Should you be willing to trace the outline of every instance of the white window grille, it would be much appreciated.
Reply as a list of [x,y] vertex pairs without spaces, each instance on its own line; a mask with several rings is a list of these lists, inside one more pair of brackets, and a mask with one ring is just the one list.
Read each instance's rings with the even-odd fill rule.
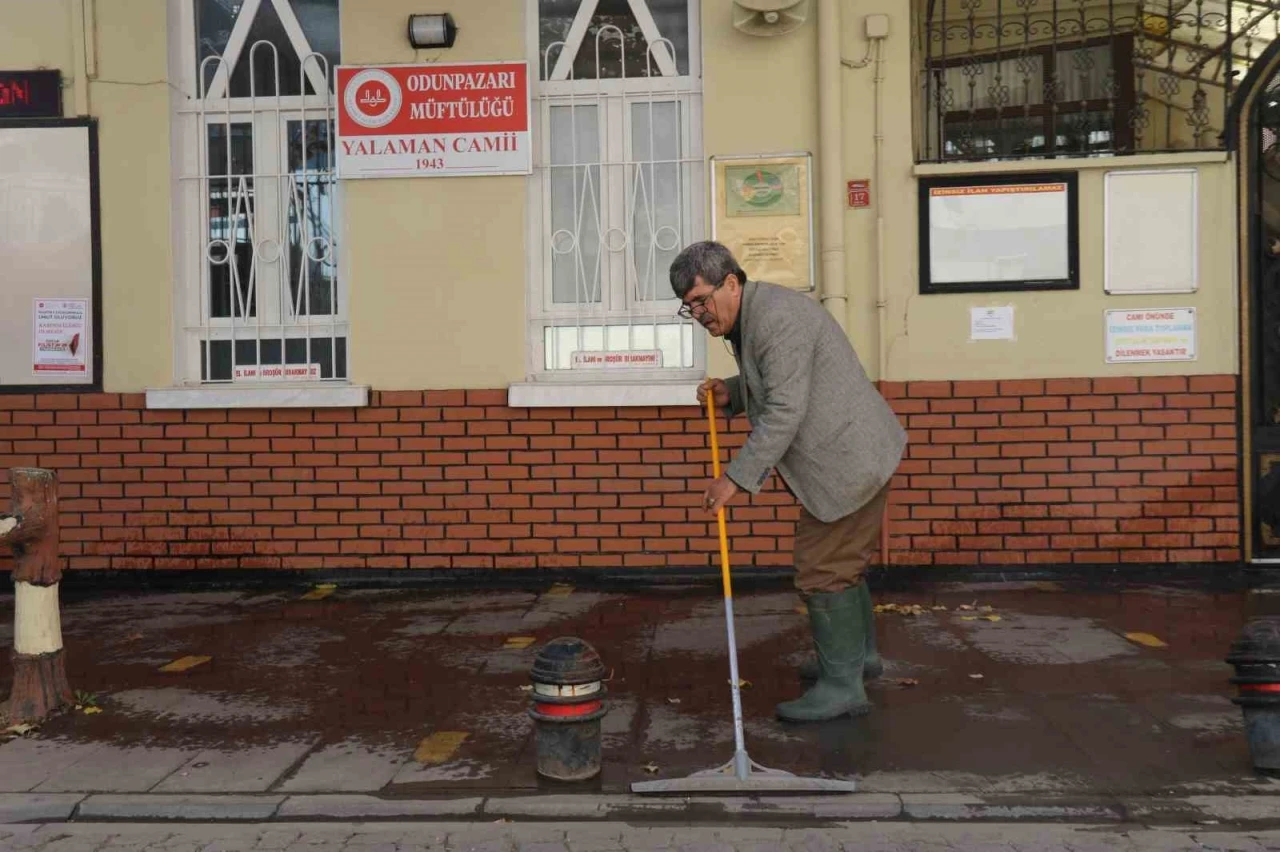
[[339,61],[339,0],[171,0],[171,68],[181,94],[176,99],[174,154],[177,171],[174,231],[179,325],[178,358],[183,379],[205,383],[347,380],[347,296],[339,272],[339,194],[334,169],[334,69]]
[[[531,203],[530,372],[535,379],[681,379],[700,374],[705,365],[705,341],[690,322],[675,315],[679,305],[670,287],[667,270],[680,249],[704,234],[699,15],[697,0],[530,0],[530,19],[537,22],[535,169]],[[609,352],[608,370],[581,369],[599,365]]]

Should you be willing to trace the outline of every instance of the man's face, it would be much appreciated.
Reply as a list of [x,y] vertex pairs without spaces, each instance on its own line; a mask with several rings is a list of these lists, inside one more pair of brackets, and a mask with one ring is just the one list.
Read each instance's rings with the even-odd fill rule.
[[703,326],[711,336],[722,337],[732,331],[739,315],[742,290],[736,275],[730,274],[719,287],[708,283],[700,276],[695,277],[695,284],[684,297],[683,304],[691,313],[692,318]]

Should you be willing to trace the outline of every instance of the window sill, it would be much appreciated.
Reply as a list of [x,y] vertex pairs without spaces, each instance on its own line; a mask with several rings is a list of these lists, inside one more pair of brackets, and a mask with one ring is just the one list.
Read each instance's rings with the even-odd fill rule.
[[508,405],[513,408],[627,407],[697,406],[697,382],[659,382],[598,384],[547,382],[529,382],[513,384],[508,389]]
[[307,385],[290,384],[257,386],[179,386],[146,390],[146,408],[158,410],[296,408],[345,408],[364,407],[369,404],[369,387],[342,384]]

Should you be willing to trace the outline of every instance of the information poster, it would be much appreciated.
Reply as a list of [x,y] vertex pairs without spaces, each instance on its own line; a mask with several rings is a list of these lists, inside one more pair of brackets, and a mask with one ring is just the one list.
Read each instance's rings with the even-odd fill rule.
[[812,203],[812,157],[807,154],[712,158],[712,176],[713,212],[712,237],[730,249],[750,279],[761,280],[803,291],[813,290],[815,286],[815,269]]
[[997,307],[970,307],[970,341],[991,340],[1015,340],[1013,306],[999,306]]
[[921,210],[922,292],[959,292],[1078,288],[1075,195],[1075,176],[1022,175],[987,178],[950,178],[921,181]]
[[87,299],[38,299],[33,301],[33,374],[40,375],[84,376],[87,372],[88,317],[89,303]]
[[529,81],[526,61],[342,67],[337,68],[338,105],[336,162],[339,178],[418,177],[473,175],[531,174],[532,168],[529,110]]
[[1106,363],[1119,363],[1165,361],[1190,361],[1196,359],[1196,315],[1194,308],[1106,311]]

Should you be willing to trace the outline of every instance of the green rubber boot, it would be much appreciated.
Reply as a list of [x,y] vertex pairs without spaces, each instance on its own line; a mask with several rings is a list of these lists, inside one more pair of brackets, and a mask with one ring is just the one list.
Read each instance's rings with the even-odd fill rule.
[[[864,664],[863,675],[864,679],[875,679],[881,677],[884,669],[882,659],[877,651],[874,615],[874,609],[868,586],[865,581],[858,585],[865,635],[866,658]],[[818,679],[819,674],[817,658],[809,658],[800,665],[799,672],[801,679],[810,681]]]
[[860,599],[859,586],[850,588],[838,593],[815,593],[808,598],[808,611],[816,649],[820,674],[813,686],[799,699],[779,704],[776,709],[778,717],[786,721],[799,722],[827,721],[847,714],[861,715],[872,709],[861,680],[866,654],[863,611]]

